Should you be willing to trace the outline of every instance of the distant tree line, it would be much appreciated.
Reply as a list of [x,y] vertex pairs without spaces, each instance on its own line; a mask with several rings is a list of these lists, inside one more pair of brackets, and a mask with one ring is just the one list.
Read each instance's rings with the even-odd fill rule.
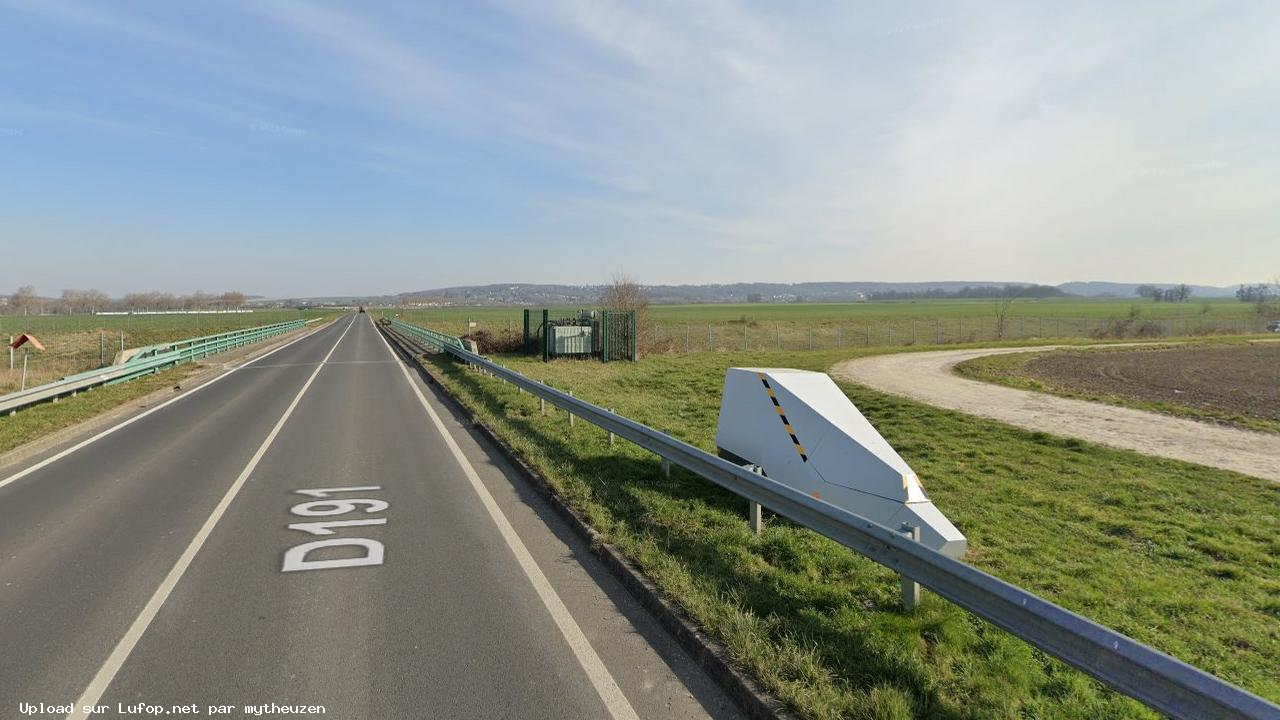
[[1268,283],[1262,283],[1255,285],[1241,285],[1236,292],[1236,297],[1239,301],[1252,304],[1261,303],[1266,303],[1276,298],[1278,294],[1276,286]]
[[921,290],[879,290],[868,293],[871,300],[943,299],[988,299],[1016,297],[1021,298],[1037,298],[1066,297],[1070,295],[1055,286],[1035,285],[1009,285],[999,286],[989,285],[987,286],[966,286],[957,290],[948,290],[936,288]]
[[19,287],[8,299],[8,303],[0,307],[0,311],[13,315],[68,314],[94,313],[108,311],[156,311],[234,309],[239,308],[245,303],[246,295],[238,291],[230,291],[215,295],[198,291],[187,295],[178,295],[159,292],[129,293],[118,299],[112,299],[105,293],[96,289],[83,290],[71,289],[63,290],[60,297],[54,298],[41,297],[32,285]]
[[1163,302],[1178,303],[1187,302],[1193,294],[1193,289],[1186,284],[1182,284],[1168,288],[1161,288],[1157,286],[1144,284],[1137,287],[1135,291],[1135,295],[1153,300],[1155,302]]
[[1254,285],[1241,285],[1236,292],[1236,298],[1242,302],[1253,304],[1259,316],[1271,318],[1280,317],[1280,278],[1277,278],[1273,283],[1261,283]]

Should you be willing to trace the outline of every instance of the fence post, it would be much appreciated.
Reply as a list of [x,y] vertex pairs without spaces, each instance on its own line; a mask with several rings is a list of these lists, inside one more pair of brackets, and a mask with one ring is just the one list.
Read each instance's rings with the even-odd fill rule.
[[813,327],[814,325],[810,324],[809,329],[809,339],[808,348],[811,352],[814,348]]
[[25,390],[25,383],[27,375],[28,357],[28,353],[24,348],[20,391]]
[[941,327],[940,318],[935,318],[935,326],[936,344],[942,344],[942,332]]
[[782,350],[780,332],[780,327],[778,323],[775,323],[776,350]]
[[[670,461],[664,457],[661,460],[661,474],[664,479],[670,479],[671,470]],[[660,431],[665,435],[669,435],[669,431],[665,428]]]
[[[921,589],[920,584],[902,574],[901,581],[903,611],[912,612],[919,604],[921,597]],[[920,537],[920,528],[904,522],[901,528],[902,533],[914,541],[919,543]]]
[[10,334],[9,339],[9,369],[11,372],[14,368],[14,349],[12,346],[14,336]]
[[743,351],[746,351],[748,347],[748,335],[747,337],[748,330],[748,326],[744,322],[743,329]]
[[713,327],[711,322],[708,322],[708,345],[709,351],[714,351],[714,344],[712,332]]
[[690,354],[690,328],[688,324],[686,324],[685,329],[685,350],[686,354]]
[[120,334],[120,351],[124,353],[125,347],[125,335],[123,329]]

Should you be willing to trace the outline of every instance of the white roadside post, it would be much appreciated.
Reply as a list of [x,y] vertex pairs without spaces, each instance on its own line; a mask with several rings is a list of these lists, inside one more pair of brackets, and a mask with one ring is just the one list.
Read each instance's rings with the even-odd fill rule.
[[[904,574],[901,578],[902,606],[904,611],[911,612],[919,605],[921,598],[921,587],[919,583],[911,579]],[[901,529],[904,535],[918,543],[920,539],[920,527],[903,522]]]

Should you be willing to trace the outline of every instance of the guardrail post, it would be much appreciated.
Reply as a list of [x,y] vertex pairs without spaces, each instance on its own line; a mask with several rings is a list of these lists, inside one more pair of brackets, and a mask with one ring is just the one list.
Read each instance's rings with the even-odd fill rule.
[[[669,479],[671,475],[671,468],[670,461],[666,458],[662,456],[660,465],[662,477],[665,479]],[[665,435],[669,435],[669,431],[665,428],[660,431]]]
[[[610,430],[608,433],[608,445],[612,448],[615,444],[615,434]],[[609,407],[607,412],[614,413],[614,409]]]
[[[919,605],[921,598],[921,585],[905,575],[901,575],[902,606],[904,611],[911,612]],[[920,528],[904,522],[901,527],[902,533],[917,543],[920,539]]]
[[[568,414],[569,427],[573,428],[575,424],[575,417],[571,410]],[[573,397],[573,391],[568,389],[567,394],[571,397]]]
[[757,502],[749,500],[748,515],[749,524],[753,534],[760,535],[763,530],[762,506]]

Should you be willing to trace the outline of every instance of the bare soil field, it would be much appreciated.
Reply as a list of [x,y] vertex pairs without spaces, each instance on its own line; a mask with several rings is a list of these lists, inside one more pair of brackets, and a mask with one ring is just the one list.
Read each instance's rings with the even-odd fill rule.
[[1237,344],[1197,345],[1086,351],[1067,349],[1044,353],[991,356],[959,364],[956,371],[968,377],[1060,395],[1158,411],[1259,430],[1280,431],[1280,343],[1254,342]]
[[1187,406],[1229,415],[1241,415],[1280,422],[1280,344],[1256,344],[1229,346],[1195,346],[1104,352],[1066,351],[1039,356],[1022,367],[1027,377],[1049,386],[1076,392],[1117,395],[1141,402],[1156,402]]

